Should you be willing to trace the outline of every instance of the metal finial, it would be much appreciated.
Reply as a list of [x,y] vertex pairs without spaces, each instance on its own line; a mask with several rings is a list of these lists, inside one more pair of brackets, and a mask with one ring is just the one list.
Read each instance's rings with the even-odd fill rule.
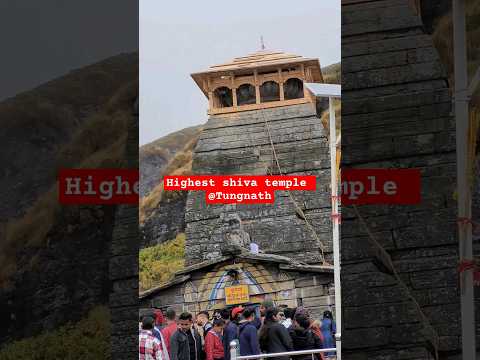
[[260,41],[261,39],[261,50],[265,50],[265,46],[263,36],[262,34]]

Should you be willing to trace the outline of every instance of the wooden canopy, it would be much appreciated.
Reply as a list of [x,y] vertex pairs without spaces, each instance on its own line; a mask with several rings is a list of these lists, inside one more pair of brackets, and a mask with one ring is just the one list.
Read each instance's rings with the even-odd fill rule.
[[[284,84],[290,79],[297,79],[300,83],[304,82],[321,83],[323,79],[319,60],[286,53],[262,50],[243,57],[238,57],[227,63],[210,66],[206,71],[190,74],[196,83],[209,100],[209,114],[232,112],[259,108],[290,105],[290,104],[311,101],[307,88],[301,97],[290,98],[287,85],[284,93]],[[271,85],[268,103],[262,100],[261,86],[268,81]],[[248,90],[253,98],[247,103],[242,103],[239,94],[243,95],[248,94]],[[225,101],[215,99],[217,89],[222,89],[221,95]],[[237,93],[242,85],[251,85],[250,90],[243,88]],[[278,99],[272,93],[275,89],[278,93]],[[303,89],[299,90],[303,93]]]

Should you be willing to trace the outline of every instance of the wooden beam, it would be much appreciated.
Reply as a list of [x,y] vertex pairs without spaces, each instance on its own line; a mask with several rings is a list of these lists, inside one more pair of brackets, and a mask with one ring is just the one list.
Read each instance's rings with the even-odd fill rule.
[[235,111],[238,105],[236,90],[235,81],[235,76],[233,72],[232,72],[230,76],[231,76],[231,85],[232,95],[233,107]]
[[301,64],[301,73],[303,74],[303,78],[302,80],[304,83],[303,89],[304,91],[304,97],[308,99],[309,97],[309,95],[307,87],[305,85],[306,76],[305,65],[303,64]]
[[260,104],[260,90],[258,80],[258,71],[256,68],[254,71],[254,81],[256,96],[256,104]]
[[278,76],[280,91],[280,101],[284,101],[284,85],[282,73],[282,69],[280,67],[278,70]]
[[332,266],[314,265],[296,265],[284,264],[280,264],[278,269],[286,270],[304,272],[324,273],[331,274],[335,271],[334,270]]
[[208,94],[209,106],[209,110],[212,111],[215,109],[214,104],[214,96],[212,91],[209,91]]

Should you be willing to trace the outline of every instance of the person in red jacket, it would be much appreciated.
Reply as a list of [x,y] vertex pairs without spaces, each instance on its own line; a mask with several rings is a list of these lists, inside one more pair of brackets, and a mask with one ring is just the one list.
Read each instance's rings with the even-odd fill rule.
[[155,325],[158,329],[162,328],[165,322],[165,320],[162,312],[161,309],[154,309]]
[[205,337],[205,346],[206,360],[224,360],[224,349],[222,341],[222,335],[223,329],[225,325],[225,321],[222,319],[214,319],[213,324],[213,329],[208,332]]
[[168,308],[166,312],[167,324],[167,326],[160,330],[163,337],[169,354],[170,354],[170,339],[173,334],[177,331],[176,313],[175,312],[172,308]]

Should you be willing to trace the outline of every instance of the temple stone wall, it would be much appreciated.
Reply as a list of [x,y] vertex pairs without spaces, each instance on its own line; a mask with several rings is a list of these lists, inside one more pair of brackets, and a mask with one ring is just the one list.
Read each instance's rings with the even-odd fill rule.
[[[420,19],[413,11],[408,0],[384,0],[380,1],[343,1],[342,9],[342,167],[420,168],[422,203],[410,206],[392,205],[376,205],[360,206],[359,210],[377,240],[389,253],[397,270],[439,337],[440,359],[457,358],[460,348],[460,311],[457,269],[458,247],[456,224],[456,203],[454,197],[456,172],[455,157],[455,131],[451,111],[451,100],[444,70],[429,35],[425,34]],[[343,206],[341,230],[343,328],[342,332],[344,359],[431,359],[429,336],[425,336],[419,314],[413,303],[392,275],[380,271],[373,261],[373,246],[368,242],[366,233],[350,206]]]
[[[111,359],[125,360],[136,359],[138,355],[138,268],[139,236],[138,225],[138,205],[123,205],[118,205],[115,220],[115,224],[110,249],[109,276],[111,283],[109,302],[111,321]],[[128,137],[125,152],[129,169],[138,169],[138,99],[134,107],[133,116],[129,120]]]
[[[259,304],[266,298],[272,299],[277,306],[287,306],[293,308],[301,305],[305,307],[314,319],[321,319],[324,310],[334,311],[333,273],[325,273],[303,272],[284,270],[274,263],[255,263],[237,260],[232,264],[232,260],[202,269],[179,275],[169,284],[141,297],[141,308],[157,307],[165,310],[170,306],[178,313],[187,311],[195,314],[202,310],[207,310],[211,312],[215,309],[222,309],[226,307],[222,284],[218,284],[228,268],[241,268],[245,269],[258,286],[250,286],[250,303]],[[215,295],[211,294],[217,288],[221,290]]]
[[[330,181],[330,163],[327,137],[313,104],[303,104],[262,110],[248,111],[227,115],[211,116],[204,128],[196,147],[193,162],[193,173],[198,174],[216,174],[220,175],[239,174],[257,175],[278,174],[265,121],[267,121],[283,174],[309,174],[318,176],[317,192],[292,192],[292,194],[312,224],[326,249],[328,260],[331,256]],[[240,217],[243,229],[250,235],[251,241],[257,243],[262,251],[288,256],[317,264],[320,260],[319,245],[301,217],[296,214],[294,206],[286,192],[277,191],[274,207],[270,204],[252,205],[205,205],[204,192],[190,192],[187,199],[186,222],[186,261],[188,265],[219,256],[221,252],[222,234],[224,227],[222,217],[233,212]]]

